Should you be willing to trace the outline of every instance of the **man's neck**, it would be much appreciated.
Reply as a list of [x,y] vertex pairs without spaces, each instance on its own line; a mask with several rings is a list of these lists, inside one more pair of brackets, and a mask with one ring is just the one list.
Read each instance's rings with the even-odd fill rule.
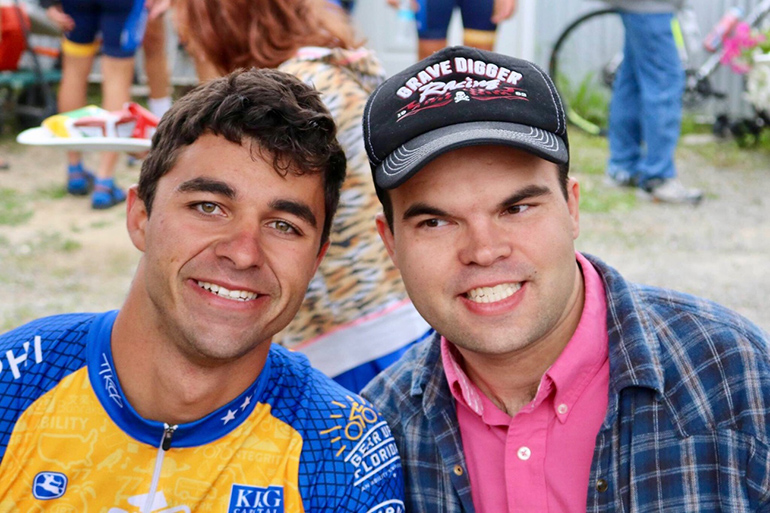
[[227,363],[206,366],[195,362],[167,340],[153,325],[151,313],[142,310],[129,292],[129,297],[117,317],[113,329],[111,344],[118,379],[129,403],[144,418],[174,425],[198,420],[228,403],[237,397],[252,384],[264,367],[269,350],[269,343],[261,350]]
[[460,364],[470,380],[500,409],[512,417],[535,398],[543,375],[559,357],[571,339],[577,328],[582,314],[585,294],[582,273],[578,269],[574,292],[569,302],[569,306],[561,322],[546,336],[511,354],[491,355],[469,351],[456,346],[458,352],[462,358]]

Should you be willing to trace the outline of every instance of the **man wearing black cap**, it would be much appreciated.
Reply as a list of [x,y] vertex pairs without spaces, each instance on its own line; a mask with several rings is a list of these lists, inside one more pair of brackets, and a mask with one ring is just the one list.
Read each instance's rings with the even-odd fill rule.
[[418,311],[436,330],[435,336],[410,351],[362,392],[382,411],[393,430],[405,468],[407,512],[590,511],[757,511],[770,506],[770,363],[767,334],[742,317],[708,301],[672,291],[632,284],[597,258],[576,252],[573,244],[579,232],[579,185],[568,176],[569,148],[563,107],[551,79],[531,62],[460,46],[440,51],[386,81],[371,95],[363,119],[368,154],[384,213],[376,219],[378,229]]

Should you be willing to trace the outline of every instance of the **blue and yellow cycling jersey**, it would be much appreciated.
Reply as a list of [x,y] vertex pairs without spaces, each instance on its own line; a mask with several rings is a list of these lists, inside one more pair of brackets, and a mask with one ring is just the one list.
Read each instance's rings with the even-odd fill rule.
[[124,397],[112,358],[109,341],[117,311],[103,314],[75,314],[50,317],[27,324],[0,337],[0,511],[102,512],[106,513],[206,511],[236,513],[338,512],[403,513],[403,481],[398,453],[389,428],[369,403],[339,386],[309,366],[305,357],[274,345],[259,378],[235,400],[195,422],[173,426],[141,418]]

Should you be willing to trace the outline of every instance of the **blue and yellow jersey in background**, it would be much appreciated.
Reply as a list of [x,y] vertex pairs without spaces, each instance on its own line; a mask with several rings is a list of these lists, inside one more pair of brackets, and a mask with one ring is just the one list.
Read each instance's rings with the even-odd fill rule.
[[236,399],[206,417],[192,423],[170,426],[141,418],[123,396],[110,349],[110,336],[117,311],[104,314],[74,314],[44,318],[0,336],[0,512],[54,511],[58,513],[192,512],[265,513],[294,512],[346,512],[391,513],[402,512],[403,481],[398,454],[389,428],[371,404],[340,387],[310,367],[304,356],[273,346],[260,377]]

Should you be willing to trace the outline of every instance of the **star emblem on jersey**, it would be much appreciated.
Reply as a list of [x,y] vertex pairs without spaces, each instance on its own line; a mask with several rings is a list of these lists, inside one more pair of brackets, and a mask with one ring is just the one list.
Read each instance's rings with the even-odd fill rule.
[[237,410],[236,411],[230,410],[228,409],[226,416],[221,418],[222,421],[223,419],[223,424],[225,425],[231,421],[235,419],[235,417]]
[[242,411],[246,409],[249,405],[251,401],[251,396],[247,396],[244,400],[245,401],[241,404],[240,408]]

